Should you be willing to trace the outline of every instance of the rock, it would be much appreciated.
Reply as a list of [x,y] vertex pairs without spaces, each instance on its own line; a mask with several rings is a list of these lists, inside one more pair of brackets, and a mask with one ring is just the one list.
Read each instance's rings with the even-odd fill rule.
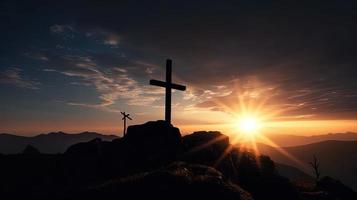
[[23,151],[22,150],[22,154],[31,155],[38,155],[40,154],[39,150],[31,145],[27,145]]
[[217,131],[208,131],[210,132],[204,131],[198,131],[200,132],[195,132],[192,134],[183,137],[183,142],[184,148],[187,150],[191,149],[190,150],[199,148],[202,149],[209,148],[213,148],[217,150],[222,150],[226,149],[229,145],[229,137],[224,135]]
[[187,161],[202,164],[211,166],[222,156],[225,151],[229,146],[229,138],[219,132],[208,132],[203,131],[199,132],[194,132],[193,134],[184,136],[182,140],[183,142],[183,148],[184,152],[183,159]]
[[141,125],[137,125],[129,126],[126,136],[123,139],[126,144],[130,149],[131,153],[133,153],[133,156],[139,156],[138,159],[144,159],[147,161],[165,162],[168,160],[174,160],[180,149],[181,145],[181,135],[179,129],[164,121],[152,121]]
[[353,199],[357,199],[357,193],[353,190],[339,181],[330,177],[326,176],[325,176],[318,182],[317,189],[321,190],[327,193],[330,198],[335,199],[348,200]]
[[92,189],[82,191],[73,198],[69,199],[104,199],[102,200],[116,199],[121,196],[133,199],[202,199],[249,200],[253,200],[250,194],[238,186],[229,182],[222,177],[222,174],[213,168],[200,165],[194,165],[181,162],[177,162],[166,167],[146,173],[137,174],[132,176],[108,182],[99,186],[91,188]]
[[125,139],[128,140],[134,141],[139,143],[142,142],[148,143],[152,142],[157,143],[163,142],[177,145],[181,143],[181,135],[179,129],[173,126],[165,121],[160,120],[158,121],[150,121],[144,124],[138,125],[133,125],[128,127],[127,132]]

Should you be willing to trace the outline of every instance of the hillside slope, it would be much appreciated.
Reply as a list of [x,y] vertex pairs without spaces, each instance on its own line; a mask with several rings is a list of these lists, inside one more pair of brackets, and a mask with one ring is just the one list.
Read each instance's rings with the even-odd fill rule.
[[[312,173],[308,164],[312,160],[312,156],[316,155],[320,162],[321,170],[322,175],[326,175],[334,177],[341,180],[343,182],[357,190],[357,161],[355,158],[355,154],[357,151],[357,141],[331,141],[325,141],[311,144],[292,147],[285,147],[279,150],[273,147],[267,145],[261,144],[258,145],[259,151],[263,154],[270,156],[276,162],[294,166],[308,173]],[[289,155],[293,157],[289,159]],[[296,158],[295,162],[292,158]],[[282,150],[287,153],[282,153]]]

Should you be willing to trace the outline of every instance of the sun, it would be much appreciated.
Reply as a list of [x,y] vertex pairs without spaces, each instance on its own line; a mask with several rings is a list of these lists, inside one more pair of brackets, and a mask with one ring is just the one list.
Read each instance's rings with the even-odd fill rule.
[[235,123],[236,129],[237,132],[242,136],[246,138],[249,138],[257,136],[258,133],[259,135],[260,130],[262,127],[262,122],[258,117],[251,115],[245,115],[237,118]]
[[238,120],[238,124],[240,131],[245,133],[250,134],[257,132],[260,126],[258,120],[256,118],[252,117],[245,117],[243,118]]

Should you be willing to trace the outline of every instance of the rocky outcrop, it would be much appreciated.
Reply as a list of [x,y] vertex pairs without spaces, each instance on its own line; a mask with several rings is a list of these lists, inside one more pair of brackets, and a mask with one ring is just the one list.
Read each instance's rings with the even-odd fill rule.
[[224,179],[223,174],[213,168],[201,165],[194,165],[181,162],[176,162],[166,167],[146,173],[142,173],[112,181],[106,183],[92,188],[88,190],[84,190],[66,199],[85,199],[89,200],[100,199],[118,199],[118,197],[125,197],[129,199],[192,199],[214,199],[237,200],[253,200],[250,194],[238,186]]
[[154,161],[158,162],[175,159],[181,147],[181,135],[179,129],[164,121],[153,121],[140,125],[134,125],[128,127],[127,133],[123,139],[126,144],[131,150],[131,152],[140,154],[140,157],[146,157],[142,159],[149,161]]

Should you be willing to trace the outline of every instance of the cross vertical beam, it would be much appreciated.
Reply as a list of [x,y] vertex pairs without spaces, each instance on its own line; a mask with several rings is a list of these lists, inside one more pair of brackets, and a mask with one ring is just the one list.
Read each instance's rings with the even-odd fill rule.
[[128,116],[131,115],[126,113],[127,112],[122,112],[120,113],[124,116],[123,117],[122,119],[124,123],[123,132],[123,136],[127,135],[126,134],[126,119],[132,120],[132,118]]
[[171,87],[167,87],[170,86],[171,86],[172,82],[172,60],[168,59],[167,58],[166,65],[166,82],[167,86],[165,89],[166,89],[165,98],[165,121],[171,123]]
[[126,118],[124,118],[124,122],[123,135],[124,137],[126,134]]

